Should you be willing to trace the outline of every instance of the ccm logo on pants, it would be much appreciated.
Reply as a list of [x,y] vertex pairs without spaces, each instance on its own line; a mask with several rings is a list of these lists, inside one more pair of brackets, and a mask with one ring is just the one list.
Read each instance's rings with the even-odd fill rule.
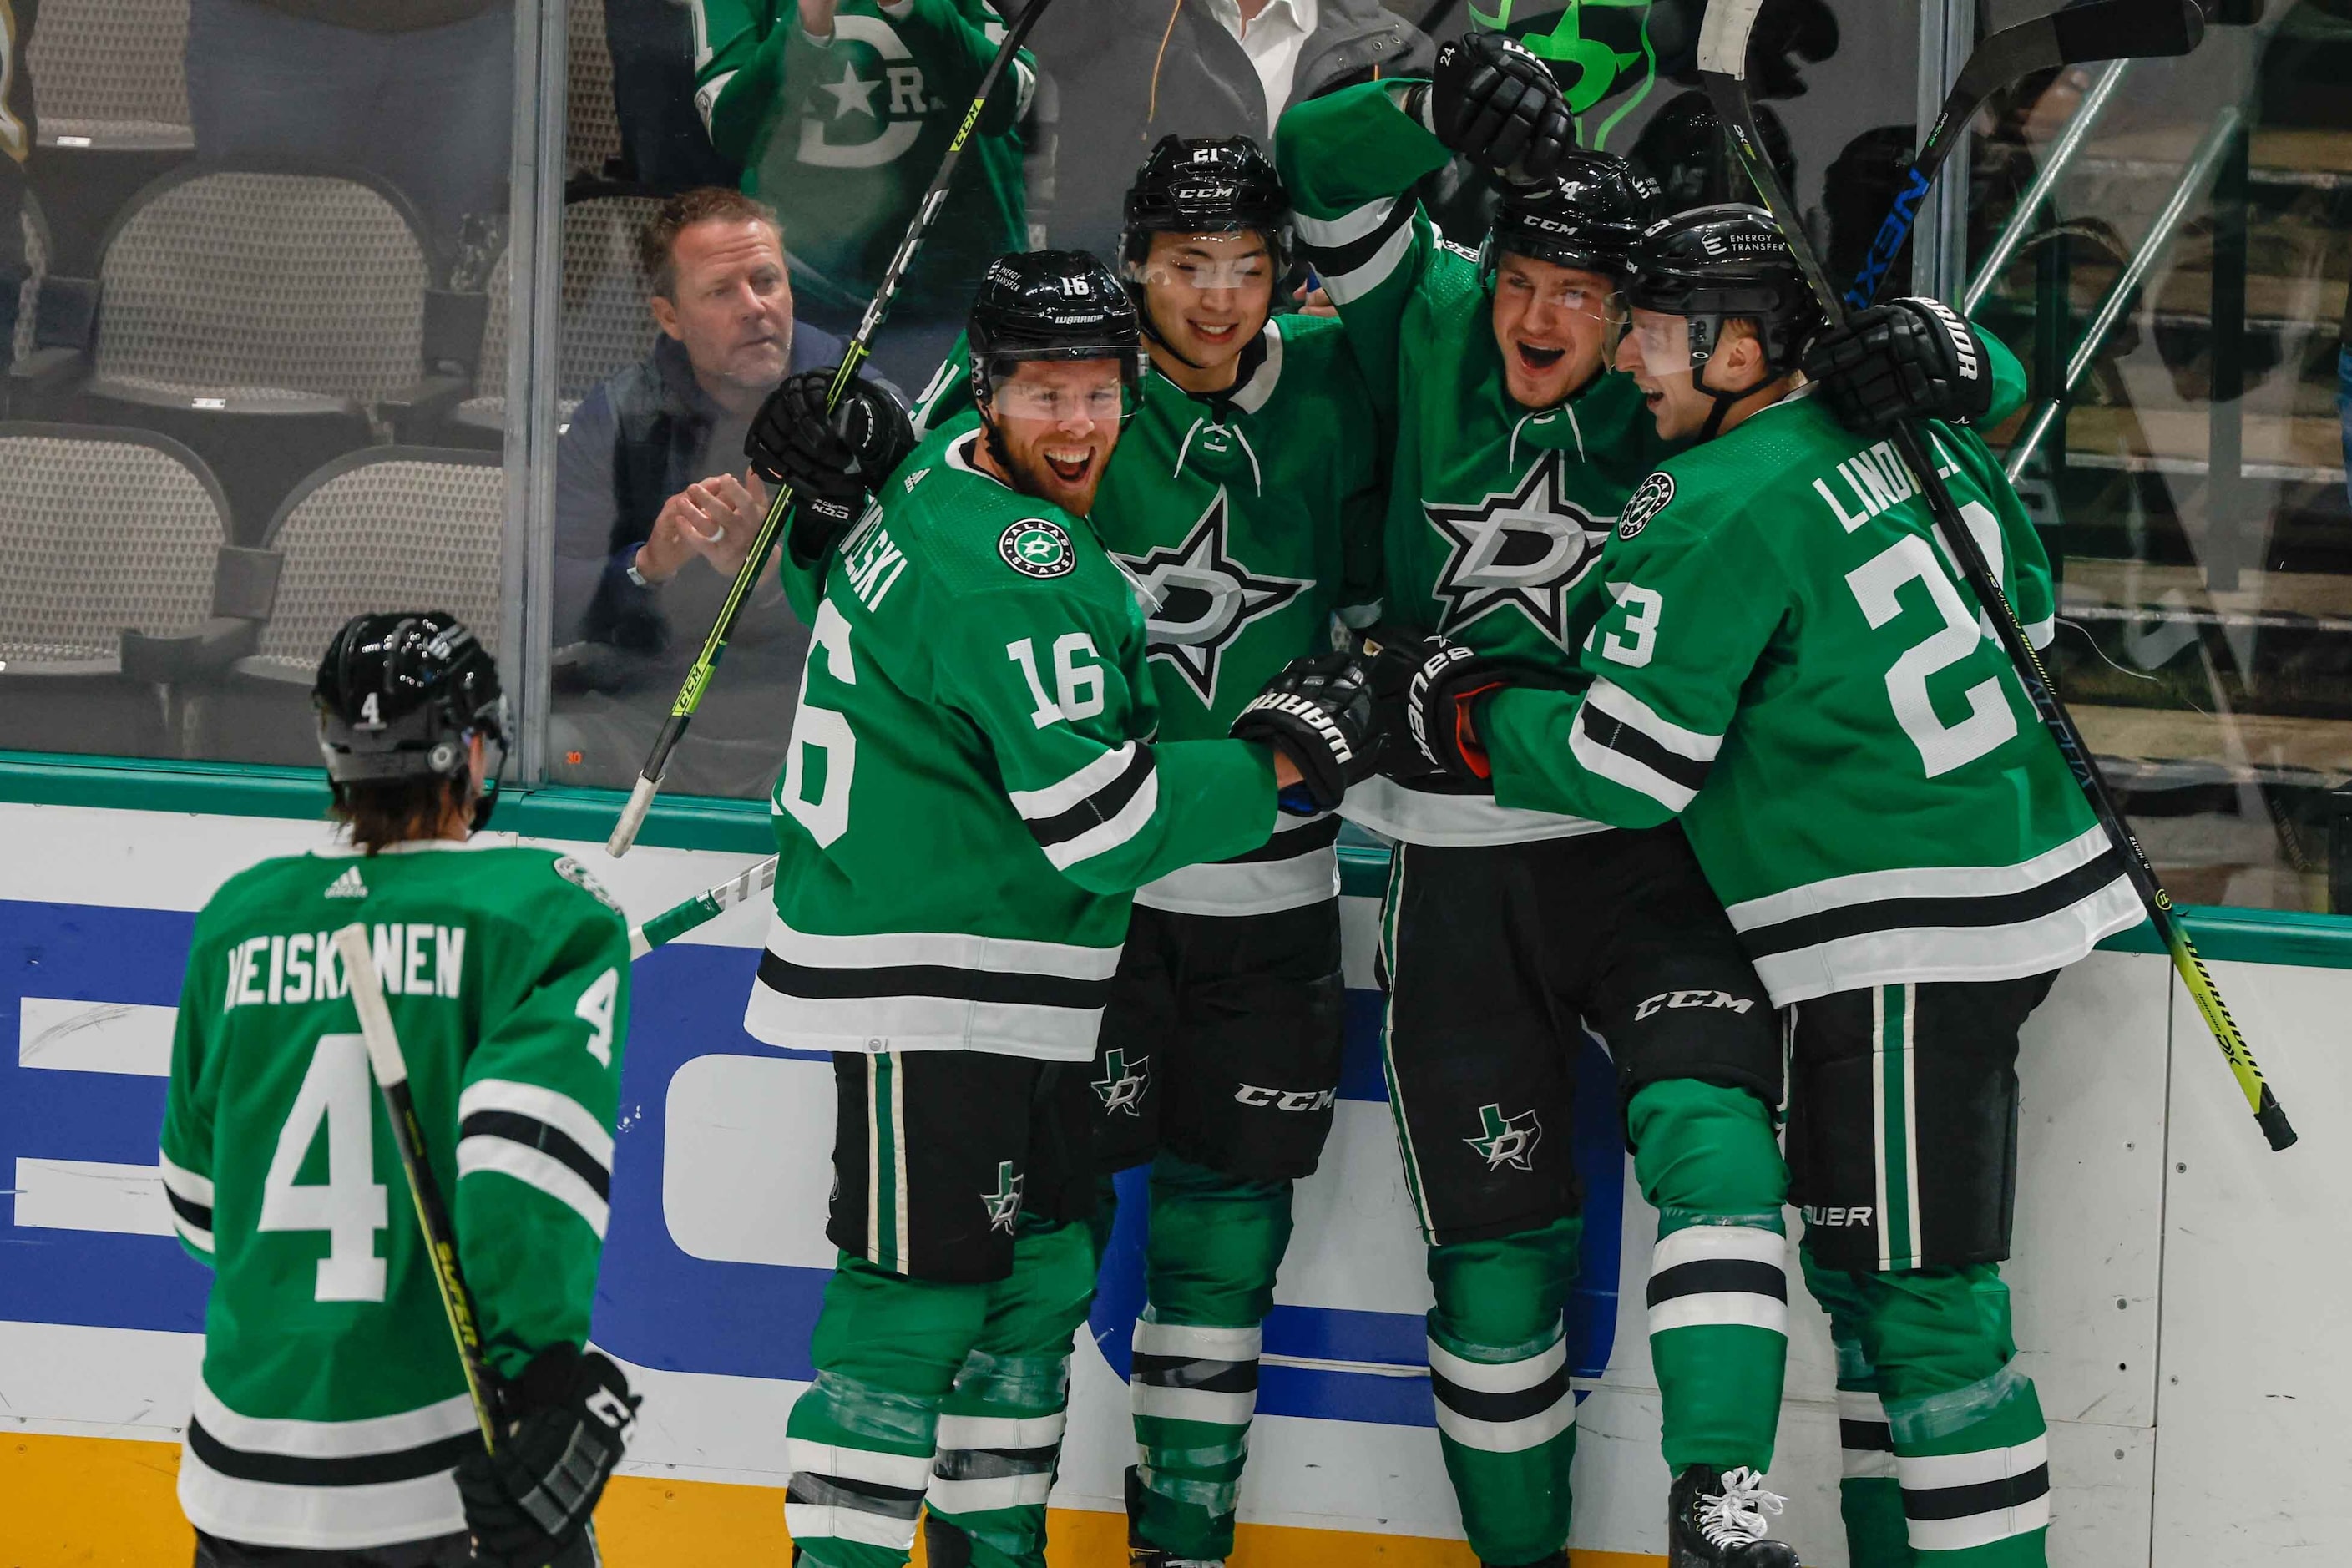
[[1255,1108],[1272,1108],[1284,1111],[1308,1111],[1335,1108],[1337,1093],[1335,1089],[1309,1091],[1286,1091],[1244,1084],[1238,1087],[1234,1099],[1237,1103]]
[[1652,996],[1640,1004],[1635,1014],[1635,1019],[1646,1019],[1663,1009],[1707,1008],[1726,1009],[1744,1015],[1755,1005],[1753,998],[1734,996],[1719,991],[1700,989],[1674,991]]

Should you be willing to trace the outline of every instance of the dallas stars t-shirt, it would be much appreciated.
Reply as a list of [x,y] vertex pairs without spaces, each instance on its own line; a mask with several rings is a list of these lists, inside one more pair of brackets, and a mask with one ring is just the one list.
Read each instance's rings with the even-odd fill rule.
[[[773,205],[783,216],[787,248],[861,305],[878,282],[1003,36],[1002,20],[984,0],[841,0],[830,42],[820,45],[801,29],[795,0],[693,0],[698,106],[716,148],[744,164],[743,190]],[[994,89],[947,199],[908,276],[902,303],[918,310],[961,310],[989,259],[1026,245],[1022,131],[1034,89],[1034,61],[1024,50]]]

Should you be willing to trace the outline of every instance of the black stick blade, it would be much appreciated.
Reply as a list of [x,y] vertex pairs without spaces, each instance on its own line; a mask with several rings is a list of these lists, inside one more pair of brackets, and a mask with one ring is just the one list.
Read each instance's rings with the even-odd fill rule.
[[2200,43],[2206,24],[2205,13],[2195,0],[2104,0],[2100,3],[2061,10],[2048,17],[2059,64],[2084,64],[2121,58],[2153,58],[2186,55]]

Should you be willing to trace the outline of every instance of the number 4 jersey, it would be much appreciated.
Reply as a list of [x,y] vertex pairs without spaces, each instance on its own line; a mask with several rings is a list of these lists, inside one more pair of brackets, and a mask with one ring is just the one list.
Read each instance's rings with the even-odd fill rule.
[[[773,801],[779,853],[774,919],[744,1026],[774,1046],[833,1051],[974,1050],[1048,1059],[1088,1060],[1125,937],[1132,889],[1179,867],[1238,855],[1265,844],[1276,816],[1270,752],[1229,739],[1153,742],[1158,715],[1137,581],[1110,557],[1087,521],[1005,486],[971,463],[978,433],[962,427],[929,437],[900,467],[824,570],[790,748]],[[796,605],[807,604],[810,582],[787,571]]]
[[626,924],[576,862],[547,851],[478,841],[412,843],[374,857],[334,852],[272,859],[228,881],[198,917],[178,1015],[162,1142],[162,1174],[182,1243],[216,1272],[206,1311],[206,1346],[178,1481],[183,1508],[198,1529],[231,1541],[287,1548],[344,1549],[433,1537],[466,1528],[450,1468],[482,1440],[331,937],[352,921],[367,927],[434,1168],[453,1211],[458,1251],[493,1372],[512,1376],[545,1345],[585,1341],[604,1234],[629,984]]
[[[1524,689],[1496,693],[1477,715],[1500,801],[1641,827],[1677,816],[1776,1005],[1877,984],[2010,978],[2058,969],[2141,917],[2120,863],[1934,531],[1929,510],[1891,444],[1849,434],[1801,392],[1651,474],[1624,506],[1601,564],[1611,604],[1583,647],[1591,686],[1580,698]],[[2040,542],[1990,452],[1972,432],[1935,427],[1941,471],[2033,641],[2046,644],[2053,624],[2050,576]]]

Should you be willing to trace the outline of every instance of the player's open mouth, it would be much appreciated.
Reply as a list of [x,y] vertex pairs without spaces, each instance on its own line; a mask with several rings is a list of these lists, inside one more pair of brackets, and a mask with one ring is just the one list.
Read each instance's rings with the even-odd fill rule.
[[1044,458],[1055,476],[1065,483],[1076,484],[1084,480],[1091,467],[1095,455],[1091,448],[1086,448],[1071,453],[1048,448],[1042,453]]
[[1565,348],[1548,347],[1521,342],[1515,344],[1521,366],[1530,374],[1541,374],[1557,366],[1567,352]]
[[1231,342],[1238,329],[1238,323],[1230,322],[1215,325],[1188,319],[1188,324],[1196,337],[1204,343],[1222,347]]

